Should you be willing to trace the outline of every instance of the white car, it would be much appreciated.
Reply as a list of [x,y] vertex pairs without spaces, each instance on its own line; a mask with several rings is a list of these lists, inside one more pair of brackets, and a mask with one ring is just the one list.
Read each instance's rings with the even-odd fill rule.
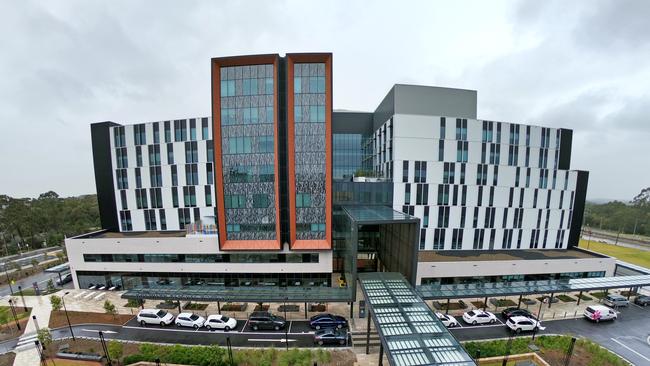
[[459,326],[459,322],[455,319],[455,317],[438,312],[436,312],[436,315],[441,322],[448,328],[456,327]]
[[237,328],[237,321],[235,318],[231,318],[220,314],[216,314],[214,315],[209,315],[204,325],[208,330],[215,329],[221,329],[227,331]]
[[194,329],[198,329],[203,326],[205,322],[205,318],[202,317],[193,313],[180,313],[176,318],[176,326],[193,327]]
[[137,316],[137,320],[141,326],[145,326],[147,324],[158,324],[162,326],[168,325],[172,323],[174,319],[173,315],[163,310],[155,309],[141,309]]
[[486,323],[492,324],[496,322],[497,320],[496,316],[492,313],[487,311],[477,310],[472,310],[463,314],[463,319],[466,323],[474,325],[479,324],[488,324]]
[[608,307],[601,305],[591,305],[586,308],[583,314],[587,319],[594,321],[597,323],[604,320],[617,320],[617,313],[612,309]]
[[533,331],[542,330],[546,329],[544,328],[539,321],[523,316],[514,316],[507,319],[506,325],[513,331],[517,333],[524,331]]

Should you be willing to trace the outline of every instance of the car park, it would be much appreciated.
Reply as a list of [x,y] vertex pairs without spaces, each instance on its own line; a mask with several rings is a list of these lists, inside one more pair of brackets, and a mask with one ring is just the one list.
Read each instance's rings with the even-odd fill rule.
[[331,314],[325,313],[323,314],[319,314],[311,317],[309,323],[312,328],[318,330],[324,328],[336,328],[340,329],[348,326],[348,322],[344,317]]
[[584,317],[597,323],[601,321],[608,320],[617,320],[617,313],[612,309],[606,306],[600,305],[592,305],[587,307],[583,313]]
[[644,306],[644,307],[649,305],[650,303],[650,296],[642,295],[636,297],[634,303],[637,305]]
[[176,318],[175,324],[178,326],[191,327],[195,329],[199,329],[203,326],[205,322],[205,318],[202,317],[193,313],[180,313]]
[[208,315],[206,322],[205,320],[204,326],[209,330],[216,329],[222,329],[226,331],[229,331],[237,327],[237,320],[234,318],[228,317],[220,314]]
[[457,327],[460,325],[458,321],[454,317],[449,315],[436,312],[436,315],[439,320],[448,328]]
[[161,326],[170,325],[174,320],[174,316],[164,310],[154,309],[141,309],[137,316],[137,321],[143,326],[150,324],[158,324]]
[[72,277],[71,273],[66,273],[61,276],[61,278],[56,280],[56,284],[60,286],[64,286],[63,285],[72,281]]
[[610,294],[606,296],[604,300],[604,304],[613,307],[629,306],[629,301],[624,297],[620,295],[616,294]]
[[523,331],[533,331],[542,330],[546,329],[541,325],[541,322],[531,318],[523,316],[511,316],[506,322],[506,326],[510,328],[513,332],[520,333]]
[[314,343],[321,345],[330,344],[336,344],[343,345],[347,343],[348,334],[346,330],[339,329],[333,328],[318,330],[314,335]]
[[517,316],[521,316],[533,319],[537,318],[531,313],[528,310],[514,307],[503,309],[501,313],[504,319],[507,320],[512,317]]
[[487,311],[477,310],[474,310],[463,313],[463,319],[466,323],[474,325],[479,324],[494,324],[497,320],[496,316],[492,313]]
[[250,314],[249,321],[248,321],[253,330],[263,329],[267,329],[278,330],[283,329],[286,325],[286,320],[279,316],[274,315],[269,312],[265,311],[257,311]]

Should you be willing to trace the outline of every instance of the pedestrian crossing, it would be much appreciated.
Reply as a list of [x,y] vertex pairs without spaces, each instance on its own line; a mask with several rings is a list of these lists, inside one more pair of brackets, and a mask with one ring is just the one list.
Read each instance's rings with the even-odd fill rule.
[[29,333],[31,334],[26,334],[20,337],[16,346],[15,350],[18,351],[29,349],[35,346],[35,342],[38,338],[36,333]]

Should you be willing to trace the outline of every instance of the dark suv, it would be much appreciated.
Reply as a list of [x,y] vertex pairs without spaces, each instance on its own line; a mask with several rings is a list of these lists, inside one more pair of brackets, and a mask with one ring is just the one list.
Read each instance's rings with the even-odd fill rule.
[[535,316],[525,309],[515,308],[517,307],[510,307],[512,308],[507,308],[502,311],[502,314],[506,321],[507,320],[512,317],[517,316],[523,316],[532,319],[536,320]]
[[286,320],[282,317],[274,315],[269,312],[265,311],[258,311],[252,313],[249,318],[249,323],[253,330],[263,329],[278,330],[283,329],[286,325]]
[[322,328],[343,328],[348,326],[348,322],[344,317],[336,315],[330,314],[324,313],[326,314],[319,314],[311,317],[310,322],[311,327],[318,330]]

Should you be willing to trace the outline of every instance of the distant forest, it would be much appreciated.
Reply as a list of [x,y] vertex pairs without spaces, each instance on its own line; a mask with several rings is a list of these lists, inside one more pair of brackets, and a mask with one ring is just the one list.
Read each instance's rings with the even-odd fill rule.
[[62,245],[64,237],[74,236],[90,231],[98,229],[100,225],[98,206],[96,195],[86,195],[75,197],[60,198],[56,192],[50,191],[42,194],[37,198],[13,198],[6,195],[0,195],[0,255],[10,255],[22,251],[52,246]]
[[650,187],[642,190],[632,201],[627,203],[616,201],[603,204],[596,204],[587,202],[585,210],[585,218],[584,225],[590,227],[624,233],[650,236]]

